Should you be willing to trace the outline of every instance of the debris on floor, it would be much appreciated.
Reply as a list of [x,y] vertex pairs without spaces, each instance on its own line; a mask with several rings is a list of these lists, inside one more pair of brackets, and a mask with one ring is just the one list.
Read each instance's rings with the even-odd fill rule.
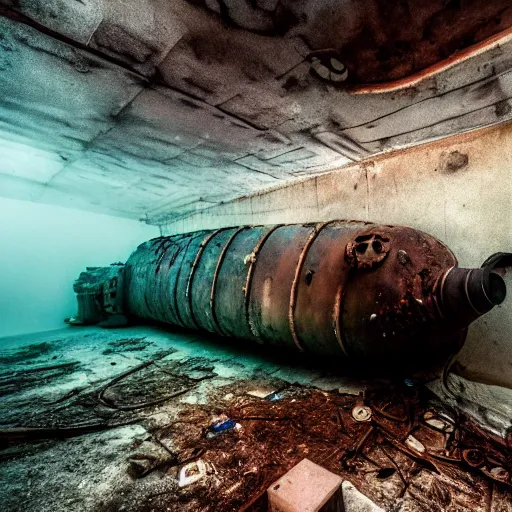
[[343,509],[344,512],[386,512],[380,507],[379,507],[372,501],[357,489],[349,481],[345,481],[342,483]]
[[[489,433],[454,406],[444,403],[417,380],[410,385],[401,380],[360,381],[361,389],[357,395],[355,383],[324,370],[313,370],[219,346],[188,334],[172,335],[147,328],[134,328],[128,337],[125,331],[91,329],[76,337],[60,336],[34,358],[30,345],[8,354],[14,361],[0,373],[0,386],[6,406],[1,412],[0,447],[3,510],[106,511],[267,511],[269,506],[268,488],[305,458],[344,481],[343,496],[346,510],[363,510],[346,508],[356,499],[374,507],[367,510],[481,512],[512,509],[512,450],[501,436]],[[135,342],[124,343],[127,338],[142,338],[148,345],[144,351],[132,350]],[[118,347],[120,352],[103,354],[108,347]]]
[[252,390],[251,390],[247,392],[248,395],[259,398],[266,399],[272,399],[277,396],[279,396],[277,392],[274,389],[270,388],[260,388]]
[[188,485],[192,484],[200,480],[206,476],[207,472],[207,466],[202,460],[198,460],[187,464],[182,467],[179,474],[179,481],[178,483],[179,487],[184,487]]
[[217,436],[228,431],[235,429],[240,429],[242,428],[240,424],[227,417],[225,414],[221,414],[220,416],[213,418],[213,421],[207,430],[206,437],[208,439],[212,439]]

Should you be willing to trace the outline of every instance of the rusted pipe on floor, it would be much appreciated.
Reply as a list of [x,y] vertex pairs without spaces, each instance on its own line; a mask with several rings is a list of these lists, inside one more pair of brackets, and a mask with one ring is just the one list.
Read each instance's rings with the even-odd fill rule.
[[443,360],[461,348],[470,322],[505,299],[505,283],[490,265],[482,269],[459,269],[454,255],[443,243],[431,236],[411,228],[379,225],[353,221],[332,221],[314,224],[233,227],[154,239],[140,245],[125,264],[124,312],[131,317],[158,321],[243,339],[280,348],[335,357],[353,357],[420,365]]

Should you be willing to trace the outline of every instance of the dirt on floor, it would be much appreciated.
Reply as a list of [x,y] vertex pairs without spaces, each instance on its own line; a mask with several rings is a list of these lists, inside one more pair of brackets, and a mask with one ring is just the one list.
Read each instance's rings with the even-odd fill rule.
[[[248,377],[228,379],[219,375],[218,359],[204,352],[194,357],[177,357],[179,350],[154,348],[152,355],[107,379],[73,389],[47,402],[36,402],[24,387],[17,407],[2,415],[0,434],[0,472],[4,483],[3,510],[70,511],[266,511],[266,488],[305,457],[344,478],[384,509],[398,511],[489,511],[512,510],[512,451],[503,439],[484,431],[456,408],[448,406],[415,380],[402,380],[369,386],[363,393],[351,394],[335,389],[328,391],[277,377],[260,367]],[[31,364],[15,372],[2,372],[0,383],[8,393],[19,384],[37,386],[34,375],[49,375],[55,363],[49,350],[45,366]],[[130,351],[146,339],[119,339],[105,346]],[[65,372],[50,379],[50,384],[66,377]]]

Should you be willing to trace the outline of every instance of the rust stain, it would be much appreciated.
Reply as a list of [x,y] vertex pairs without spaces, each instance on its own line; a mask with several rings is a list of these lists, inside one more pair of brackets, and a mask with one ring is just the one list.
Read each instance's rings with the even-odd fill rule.
[[445,153],[441,155],[440,167],[444,172],[451,173],[461,170],[467,167],[469,162],[468,154],[464,153],[454,150],[447,154]]
[[397,80],[382,83],[370,84],[361,84],[350,87],[348,91],[353,94],[380,94],[400,91],[413,88],[430,78],[433,78],[439,74],[457,65],[509,42],[512,40],[512,27],[511,27],[478,43],[457,52],[448,58],[441,61],[407,77]]

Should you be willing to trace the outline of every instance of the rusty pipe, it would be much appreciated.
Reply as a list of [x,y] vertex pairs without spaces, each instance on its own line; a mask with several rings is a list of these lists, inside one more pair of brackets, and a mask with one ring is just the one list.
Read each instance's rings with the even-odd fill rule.
[[495,306],[500,305],[506,298],[506,285],[501,276],[494,272],[490,266],[477,269],[469,269],[453,267],[449,269],[441,275],[435,287],[437,296],[438,314],[443,318],[449,319],[450,325],[465,327],[482,315],[488,312]]
[[136,319],[154,320],[285,349],[334,357],[349,357],[425,364],[448,357],[461,348],[470,322],[504,299],[505,285],[499,276],[489,269],[459,269],[454,255],[443,243],[429,235],[410,228],[349,221],[332,221],[315,224],[232,227],[157,238],[141,244],[128,260],[124,269],[123,303],[124,313]]

